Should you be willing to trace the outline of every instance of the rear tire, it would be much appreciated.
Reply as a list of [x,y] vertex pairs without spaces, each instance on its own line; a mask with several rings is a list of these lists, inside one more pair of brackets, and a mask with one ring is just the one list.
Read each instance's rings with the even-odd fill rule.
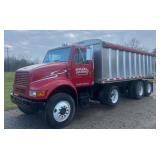
[[62,128],[64,127],[70,122],[74,115],[75,111],[75,103],[73,99],[69,94],[63,93],[59,93],[54,95],[47,101],[45,108],[45,119],[47,123],[51,128],[56,129]]
[[152,90],[152,86],[150,82],[151,81],[146,80],[145,82],[144,80],[144,96],[150,96]]
[[143,98],[144,92],[144,86],[142,82],[143,81],[138,81],[134,83],[133,88],[133,92],[134,98],[139,100]]
[[22,108],[19,106],[18,105],[19,110],[24,113],[27,114],[33,114],[35,112],[31,112]]
[[131,82],[130,81],[128,88],[128,93],[129,97],[134,99],[133,88],[133,87],[135,83],[135,81]]
[[107,105],[111,107],[112,107],[116,106],[119,100],[119,91],[118,87],[114,86],[107,86],[102,90],[101,91],[99,94],[99,99],[102,104]]

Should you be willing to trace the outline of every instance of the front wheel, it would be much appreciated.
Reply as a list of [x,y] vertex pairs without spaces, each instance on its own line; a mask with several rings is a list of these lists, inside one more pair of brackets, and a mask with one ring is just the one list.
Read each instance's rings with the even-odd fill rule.
[[45,108],[45,117],[46,121],[50,127],[54,129],[61,128],[65,127],[71,120],[73,118],[75,111],[75,104],[73,98],[68,94],[62,93],[58,93],[50,98],[47,102]]

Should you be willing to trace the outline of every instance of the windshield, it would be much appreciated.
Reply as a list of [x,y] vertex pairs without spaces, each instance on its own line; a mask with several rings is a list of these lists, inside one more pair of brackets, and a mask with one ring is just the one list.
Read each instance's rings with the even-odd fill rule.
[[67,62],[69,59],[71,51],[71,48],[62,48],[64,49],[59,49],[51,51],[49,51],[46,55],[44,60],[43,63],[58,62]]

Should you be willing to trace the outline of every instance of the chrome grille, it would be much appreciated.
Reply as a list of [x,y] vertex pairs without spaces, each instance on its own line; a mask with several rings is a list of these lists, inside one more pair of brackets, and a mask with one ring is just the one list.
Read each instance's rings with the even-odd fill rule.
[[29,72],[27,72],[17,71],[15,77],[15,83],[16,85],[25,86],[26,87],[28,83],[28,80]]

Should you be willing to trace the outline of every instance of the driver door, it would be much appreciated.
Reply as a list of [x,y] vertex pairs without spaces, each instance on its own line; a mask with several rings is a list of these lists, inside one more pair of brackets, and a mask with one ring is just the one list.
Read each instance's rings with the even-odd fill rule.
[[94,85],[94,77],[93,64],[92,60],[86,60],[86,49],[75,48],[75,52],[74,57],[72,63],[72,81],[76,87],[78,87],[89,86]]

